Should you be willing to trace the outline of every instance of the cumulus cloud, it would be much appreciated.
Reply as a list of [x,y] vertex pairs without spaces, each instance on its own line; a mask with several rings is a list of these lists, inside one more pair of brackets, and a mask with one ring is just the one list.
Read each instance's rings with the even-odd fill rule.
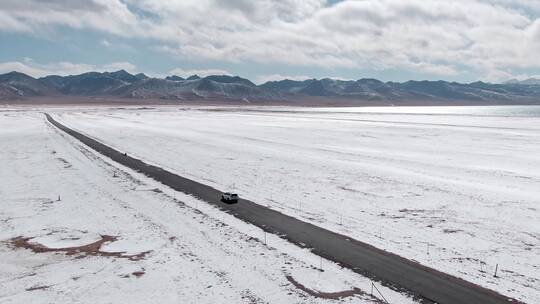
[[49,75],[61,75],[59,76],[75,75],[91,71],[97,71],[101,72],[110,71],[115,71],[123,69],[134,74],[138,70],[133,64],[126,62],[117,62],[99,66],[95,65],[81,63],[59,62],[44,64],[39,64],[34,62],[30,58],[26,58],[24,62],[14,61],[0,63],[0,74],[15,71],[27,74],[34,77],[41,77]]
[[[131,12],[123,1],[115,0],[49,0],[45,1],[37,0],[2,0],[2,6],[0,12],[9,17],[3,17],[0,14],[0,20],[13,20],[7,24],[13,25],[9,29],[16,31],[30,31],[39,32],[43,27],[52,26],[68,26],[74,28],[90,28],[118,35],[132,35],[137,28],[141,21],[135,14]],[[23,27],[19,26],[15,21],[25,26]]]
[[7,32],[30,32],[31,28],[25,24],[25,23],[18,19],[4,12],[0,11],[0,31]]
[[156,49],[181,58],[267,64],[277,63],[295,66],[317,66],[327,68],[356,68],[382,70],[397,69],[443,76],[453,76],[470,71],[489,77],[511,73],[513,69],[540,68],[536,55],[540,50],[540,5],[537,1],[517,0],[457,0],[449,1],[427,0],[347,0],[331,5],[325,0],[182,0],[172,1],[150,0],[47,0],[3,0],[0,16],[0,28],[4,31],[38,32],[43,27],[67,26],[75,28],[89,28],[118,36],[149,39],[155,42]]

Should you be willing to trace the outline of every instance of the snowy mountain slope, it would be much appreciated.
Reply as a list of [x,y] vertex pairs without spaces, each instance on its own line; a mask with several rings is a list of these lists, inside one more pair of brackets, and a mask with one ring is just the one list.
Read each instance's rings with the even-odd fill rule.
[[6,83],[0,83],[0,99],[18,99],[23,97],[23,92]]
[[40,79],[43,82],[54,87],[59,91],[65,94],[72,95],[97,95],[110,94],[119,89],[134,82],[139,81],[136,77],[124,71],[117,71],[119,72],[106,73],[91,72],[73,76],[47,76]]
[[185,79],[176,75],[173,75],[165,77],[165,80],[176,81],[184,81]]
[[125,87],[116,92],[122,95],[137,98],[161,98],[170,99],[215,98],[238,99],[277,99],[279,95],[275,93],[266,91],[256,86],[248,80],[237,77],[225,76],[208,76],[208,77],[189,80],[176,80],[176,81],[154,78],[141,81]]
[[55,94],[56,92],[54,88],[32,77],[22,73],[16,72],[9,72],[11,73],[1,74],[0,77],[0,84],[3,84],[5,89],[9,91],[8,86],[19,91],[18,95],[23,96],[38,96]]
[[320,80],[315,79],[302,81],[283,80],[271,82],[261,85],[261,87],[278,92],[321,97],[332,97],[383,100],[443,100],[498,101],[525,101],[540,100],[540,86],[515,84],[490,84],[479,82],[464,84],[442,81],[408,81],[403,83],[389,82],[385,83],[375,79],[365,79],[345,81],[325,78]]

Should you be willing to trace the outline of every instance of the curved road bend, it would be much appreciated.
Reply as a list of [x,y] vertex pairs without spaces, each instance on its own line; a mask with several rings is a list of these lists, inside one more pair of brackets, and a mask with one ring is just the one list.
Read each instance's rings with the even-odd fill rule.
[[109,147],[91,138],[73,130],[57,122],[50,115],[45,114],[48,121],[55,126],[101,154],[123,165],[139,172],[178,191],[189,194],[216,206],[242,220],[257,226],[270,233],[276,234],[289,241],[303,247],[311,248],[314,253],[387,285],[406,290],[421,298],[425,303],[456,304],[493,304],[522,303],[516,300],[504,296],[496,292],[430,268],[426,267],[407,259],[345,236],[302,221],[244,199],[240,199],[238,204],[225,204],[220,201],[220,191],[204,184],[185,178],[156,166],[151,165]]

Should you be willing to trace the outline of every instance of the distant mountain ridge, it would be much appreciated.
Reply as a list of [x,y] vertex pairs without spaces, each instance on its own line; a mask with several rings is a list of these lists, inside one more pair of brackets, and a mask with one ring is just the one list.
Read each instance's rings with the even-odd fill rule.
[[148,98],[185,100],[194,99],[215,99],[219,98],[239,100],[260,99],[270,100],[279,98],[279,93],[267,91],[258,87],[248,80],[239,77],[225,76],[210,76],[202,78],[193,77],[183,80],[172,80],[171,76],[166,79],[150,78],[125,86],[116,92],[122,96],[134,98],[148,99]]
[[522,80],[512,79],[504,83],[509,84],[513,84],[532,85],[540,85],[540,79],[536,78],[527,78],[529,79]]
[[39,96],[51,94],[55,94],[55,89],[47,84],[41,81],[23,73],[15,72],[16,71],[0,75],[0,83],[6,91],[14,91],[17,95],[22,96]]
[[487,101],[510,103],[540,103],[540,80],[532,79],[496,84],[477,82],[467,84],[443,81],[427,81],[385,82],[375,79],[364,78],[359,80],[313,79],[299,81],[289,80],[272,81],[259,85],[239,76],[213,75],[202,77],[195,75],[185,78],[173,75],[162,78],[151,78],[141,73],[134,75],[124,70],[113,72],[90,72],[77,75],[65,76],[51,75],[37,79],[19,72],[12,72],[0,75],[0,99],[19,99],[37,96],[110,96],[141,99],[192,100],[235,100],[244,102],[261,101],[278,101],[293,102],[297,100],[315,98],[342,101],[383,101],[392,103],[403,101]]
[[443,81],[409,81],[401,83],[395,82],[384,82],[374,79],[363,79],[346,81],[325,78],[320,80],[314,79],[301,81],[285,80],[264,83],[261,87],[278,92],[299,95],[304,95],[316,97],[337,98],[343,98],[365,100],[397,101],[404,100],[434,100],[449,101],[453,100],[468,101],[536,101],[540,101],[540,84],[523,84],[519,83],[501,84],[493,84],[481,82],[475,82],[467,84]]

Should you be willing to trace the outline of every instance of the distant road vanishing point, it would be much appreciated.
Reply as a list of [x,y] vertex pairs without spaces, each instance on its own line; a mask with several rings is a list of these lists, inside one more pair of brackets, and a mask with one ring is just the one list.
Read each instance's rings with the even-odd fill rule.
[[45,114],[48,121],[59,129],[72,136],[94,150],[118,163],[141,173],[173,189],[193,196],[218,207],[222,210],[244,221],[259,227],[267,232],[272,233],[300,246],[310,248],[312,252],[388,286],[407,291],[411,293],[426,303],[455,304],[489,304],[522,303],[516,300],[456,277],[441,272],[343,235],[330,231],[244,199],[240,199],[238,204],[226,204],[220,201],[221,191],[204,184],[191,180],[156,166],[148,164],[125,153],[114,149],[96,140],[67,127],[52,118],[49,114]]

